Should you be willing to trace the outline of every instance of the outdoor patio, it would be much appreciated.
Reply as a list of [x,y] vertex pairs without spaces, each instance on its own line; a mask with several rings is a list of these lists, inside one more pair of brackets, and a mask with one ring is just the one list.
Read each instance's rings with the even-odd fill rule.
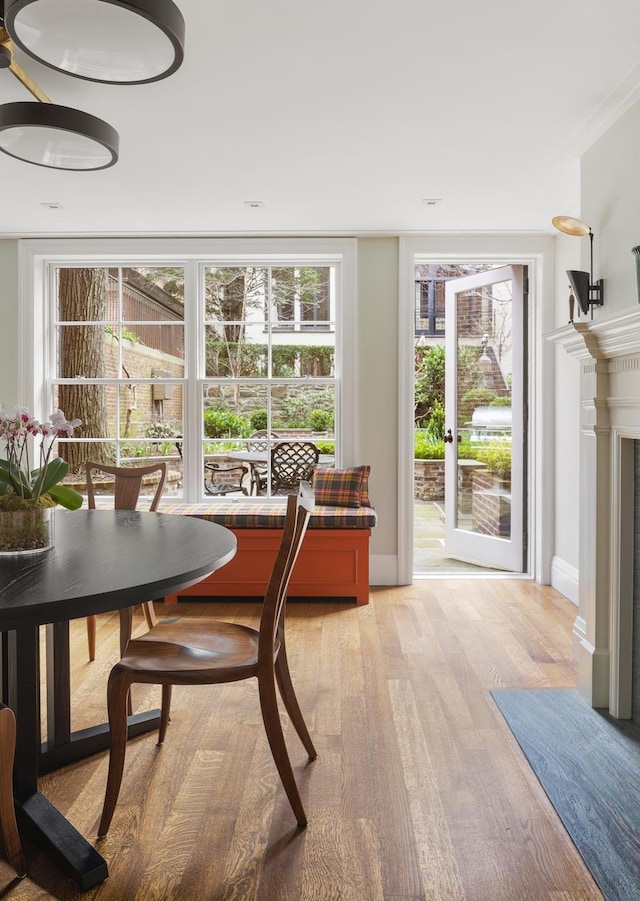
[[464,562],[446,556],[444,536],[444,508],[443,503],[414,500],[414,551],[413,556],[414,564],[413,569],[416,576],[463,574],[467,576],[473,574],[482,574],[496,571]]

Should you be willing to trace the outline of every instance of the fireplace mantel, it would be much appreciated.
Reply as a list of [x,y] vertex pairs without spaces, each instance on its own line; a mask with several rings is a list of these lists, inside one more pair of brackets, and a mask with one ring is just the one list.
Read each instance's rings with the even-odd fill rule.
[[594,359],[605,359],[638,354],[640,350],[640,306],[637,305],[630,309],[626,309],[594,320],[575,321],[546,334],[546,339],[558,344],[571,356],[579,360]]
[[633,531],[634,441],[640,440],[640,306],[635,305],[592,320],[579,320],[548,333],[545,337],[562,348],[580,363],[580,509],[576,521],[579,528],[579,609],[574,625],[575,650],[579,669],[579,690],[594,707],[608,708],[612,715],[623,718],[630,717],[631,699],[633,572],[633,550],[629,538]]

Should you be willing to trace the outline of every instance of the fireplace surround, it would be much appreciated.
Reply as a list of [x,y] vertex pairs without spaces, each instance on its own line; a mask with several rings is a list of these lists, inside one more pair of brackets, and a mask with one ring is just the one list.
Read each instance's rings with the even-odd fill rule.
[[640,568],[636,558],[640,545],[640,504],[634,495],[640,494],[640,450],[640,307],[634,306],[593,320],[571,323],[548,334],[547,338],[560,346],[580,363],[579,514],[579,568],[578,611],[573,627],[575,656],[579,669],[578,689],[593,707],[607,709],[613,717],[628,719],[639,714],[633,707],[634,570],[637,578]]

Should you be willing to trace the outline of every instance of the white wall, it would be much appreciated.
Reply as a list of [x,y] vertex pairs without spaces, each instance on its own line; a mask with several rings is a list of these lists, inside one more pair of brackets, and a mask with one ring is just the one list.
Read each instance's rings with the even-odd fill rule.
[[[594,279],[604,278],[604,306],[595,310],[594,318],[610,314],[614,311],[635,305],[638,301],[635,277],[635,265],[630,248],[640,245],[640,102],[635,105],[585,153],[581,161],[581,186],[582,208],[580,217],[591,226],[594,233]],[[582,266],[585,270],[589,268],[588,239],[582,239]]]
[[11,411],[15,405],[25,405],[25,398],[19,397],[19,344],[18,339],[19,329],[18,280],[18,240],[0,240],[0,312],[2,319],[2,352],[0,356],[0,402]]
[[371,465],[371,498],[378,515],[378,524],[372,533],[371,552],[371,584],[395,584],[397,577],[398,485],[397,473],[398,425],[398,306],[399,300],[398,265],[398,238],[358,239],[358,433],[359,462]]
[[[551,581],[552,586],[578,605],[579,564],[579,448],[580,426],[580,364],[567,354],[561,346],[555,346],[554,432],[555,487],[554,494],[554,546],[552,562]],[[559,233],[556,239],[555,322],[556,327],[566,326],[569,320],[568,298],[570,293],[566,270],[581,268],[581,240]]]

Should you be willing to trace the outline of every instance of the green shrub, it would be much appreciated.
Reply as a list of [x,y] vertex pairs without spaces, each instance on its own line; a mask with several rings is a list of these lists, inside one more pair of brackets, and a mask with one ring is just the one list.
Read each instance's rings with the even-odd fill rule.
[[145,428],[144,433],[145,437],[156,439],[177,437],[181,437],[181,431],[172,423],[162,419],[158,419],[151,423]]
[[335,454],[335,442],[324,442],[314,441],[318,449],[320,454],[333,455]]
[[249,422],[253,431],[266,430],[268,421],[267,409],[256,409],[249,414]]
[[510,479],[511,475],[511,444],[503,444],[484,447],[476,448],[474,452],[475,458],[486,465],[488,469],[495,473],[501,478]]
[[204,429],[206,437],[212,438],[235,437],[248,437],[251,432],[251,427],[245,418],[226,410],[222,410],[215,407],[209,407],[204,412]]
[[[426,430],[419,430],[415,432],[414,449],[414,459],[421,460],[441,460],[445,458],[446,447],[444,441],[436,438]],[[467,460],[476,458],[476,449],[466,440],[458,444],[458,459],[463,459]]]
[[315,432],[321,432],[333,430],[334,419],[333,414],[327,410],[319,409],[312,409],[308,418],[309,427]]
[[508,407],[512,407],[512,400],[510,395],[498,397],[490,403],[490,406]]
[[429,434],[429,431],[415,431],[414,446],[414,459],[423,460],[440,460],[444,459],[445,453],[445,446],[444,441],[440,440]]
[[442,404],[438,399],[434,403],[431,414],[427,422],[426,429],[430,435],[440,441],[443,440],[445,432],[445,412]]
[[287,428],[307,428],[311,411],[326,411],[332,418],[335,403],[333,389],[308,388],[296,391],[281,402],[281,413],[278,423],[273,422],[275,426],[280,425]]

